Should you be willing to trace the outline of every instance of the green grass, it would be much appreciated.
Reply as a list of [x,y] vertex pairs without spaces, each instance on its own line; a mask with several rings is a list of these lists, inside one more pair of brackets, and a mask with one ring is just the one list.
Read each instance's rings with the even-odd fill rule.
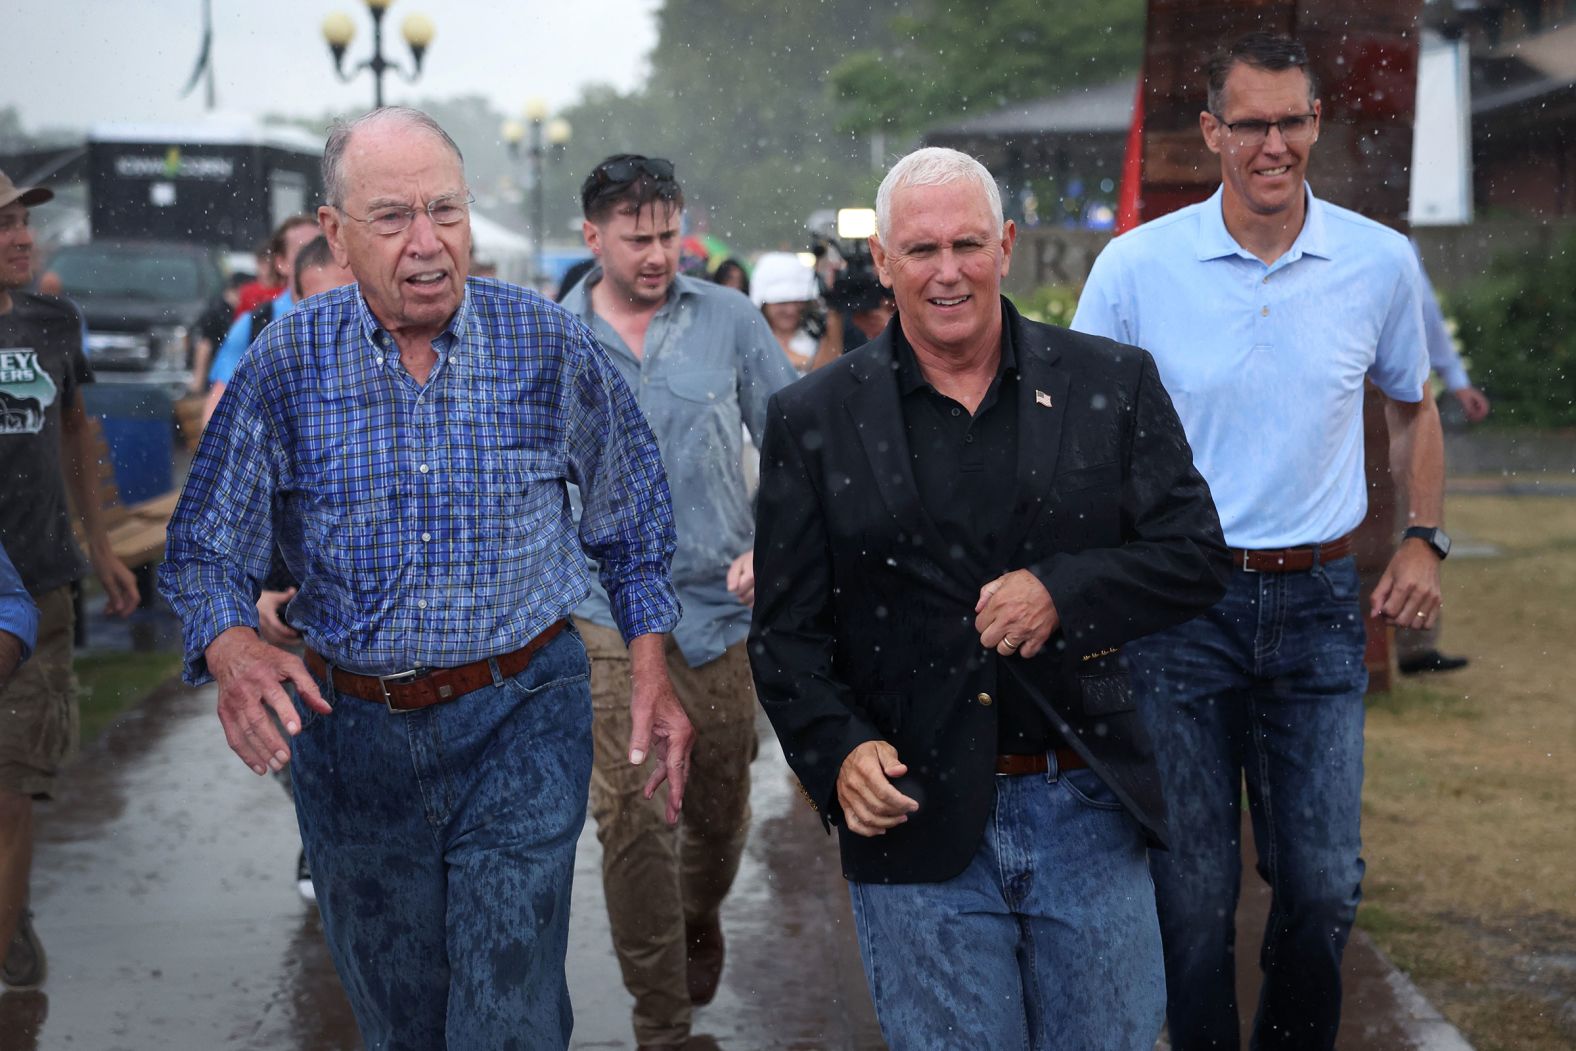
[[139,703],[157,687],[178,674],[181,666],[181,654],[170,652],[147,653],[103,653],[76,657],[73,667],[80,685],[79,698],[81,714],[81,742],[85,748],[124,710]]

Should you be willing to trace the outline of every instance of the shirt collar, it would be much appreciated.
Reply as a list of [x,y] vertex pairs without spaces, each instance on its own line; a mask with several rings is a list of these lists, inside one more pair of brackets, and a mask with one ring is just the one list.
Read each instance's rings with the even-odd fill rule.
[[[565,296],[561,305],[589,324],[594,313],[591,303],[591,288],[603,278],[603,268],[598,263],[585,273],[583,279]],[[658,313],[664,312],[679,302],[682,297],[701,295],[701,286],[708,283],[684,274],[678,274],[670,287],[667,298]]]
[[[1196,258],[1202,261],[1236,255],[1245,258],[1255,258],[1237,242],[1226,227],[1223,212],[1223,183],[1201,208],[1196,247]],[[1325,204],[1314,195],[1309,184],[1305,180],[1304,187],[1306,208],[1303,226],[1293,244],[1283,257],[1285,262],[1292,262],[1306,254],[1330,259],[1326,229]]]
[[[919,366],[916,356],[902,329],[899,319],[895,318],[892,326],[894,351],[896,356],[896,375],[900,395],[905,396],[930,385]],[[1018,367],[1011,322],[1003,306],[1001,349],[1001,356],[998,368],[997,379],[1009,374],[1016,375]]]
[[[467,280],[460,305],[448,323],[433,342],[435,348],[443,349],[461,344],[471,324],[471,282]],[[390,348],[387,352],[392,352],[394,341],[374,315],[358,287],[356,298],[356,312],[361,329],[372,344],[379,349]]]

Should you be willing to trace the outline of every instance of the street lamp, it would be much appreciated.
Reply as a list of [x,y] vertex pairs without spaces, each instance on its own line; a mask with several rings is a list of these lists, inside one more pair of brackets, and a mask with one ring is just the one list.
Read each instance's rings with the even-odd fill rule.
[[362,61],[347,73],[343,65],[346,49],[356,34],[355,24],[349,16],[341,12],[329,14],[322,23],[322,34],[331,52],[336,73],[342,81],[348,82],[364,69],[371,69],[374,81],[374,109],[384,106],[383,77],[385,71],[392,69],[408,82],[415,82],[421,75],[423,58],[435,35],[435,27],[430,19],[420,14],[411,14],[404,19],[400,29],[413,57],[413,69],[409,73],[398,63],[385,59],[383,52],[383,17],[393,0],[363,0],[373,19],[373,52],[370,58]]
[[539,97],[528,100],[523,112],[525,123],[511,119],[502,125],[501,134],[513,159],[519,160],[523,144],[527,143],[526,152],[530,162],[528,173],[531,194],[532,280],[540,282],[544,270],[545,204],[545,161],[550,151],[554,159],[561,156],[572,134],[571,124],[563,118],[548,119],[550,111],[547,102]]

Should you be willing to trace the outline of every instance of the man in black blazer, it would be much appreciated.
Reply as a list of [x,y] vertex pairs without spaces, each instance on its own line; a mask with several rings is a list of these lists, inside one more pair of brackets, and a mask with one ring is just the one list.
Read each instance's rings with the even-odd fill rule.
[[882,1031],[892,1048],[996,1047],[1149,1049],[1160,1029],[1164,998],[1160,943],[1144,848],[1165,841],[1164,803],[1120,655],[1124,642],[1185,620],[1218,600],[1229,565],[1215,510],[1151,357],[1139,349],[1027,321],[999,294],[1016,236],[988,170],[957,151],[925,148],[901,160],[878,191],[874,259],[899,315],[875,341],[775,395],[768,410],[757,524],[757,597],[749,649],[759,695],[812,807],[838,828],[865,966]]

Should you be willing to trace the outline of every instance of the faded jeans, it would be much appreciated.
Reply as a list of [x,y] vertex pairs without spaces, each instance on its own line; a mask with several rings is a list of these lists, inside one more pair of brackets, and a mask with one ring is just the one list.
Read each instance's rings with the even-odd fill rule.
[[1199,618],[1126,647],[1140,706],[1156,750],[1168,803],[1171,850],[1152,857],[1166,958],[1170,1037],[1175,1050],[1238,1048],[1239,1024],[1235,993],[1234,920],[1241,880],[1240,801],[1245,775],[1260,872],[1274,896],[1259,958],[1263,980],[1252,1044],[1253,1048],[1332,1048],[1341,1015],[1340,962],[1361,895],[1360,816],[1365,688],[1364,635],[1354,559],[1348,557],[1304,572],[1268,574],[1234,571],[1225,598]]
[[893,1051],[976,1048],[994,1051],[1151,1051],[1161,1028],[1164,997],[1161,952],[1152,887],[1140,828],[1092,770],[1057,771],[1053,754],[1048,773],[996,777],[997,797],[979,850],[963,873],[945,882],[913,884],[850,883],[851,895],[864,968],[883,1035]]
[[322,717],[302,708],[303,729],[294,742],[294,790],[302,839],[310,859],[327,941],[366,1045],[372,1051],[566,1048],[573,1020],[564,972],[574,852],[584,818],[592,752],[587,660],[579,635],[568,629],[541,650],[520,674],[447,703],[401,714],[361,699],[325,692],[335,711]]

